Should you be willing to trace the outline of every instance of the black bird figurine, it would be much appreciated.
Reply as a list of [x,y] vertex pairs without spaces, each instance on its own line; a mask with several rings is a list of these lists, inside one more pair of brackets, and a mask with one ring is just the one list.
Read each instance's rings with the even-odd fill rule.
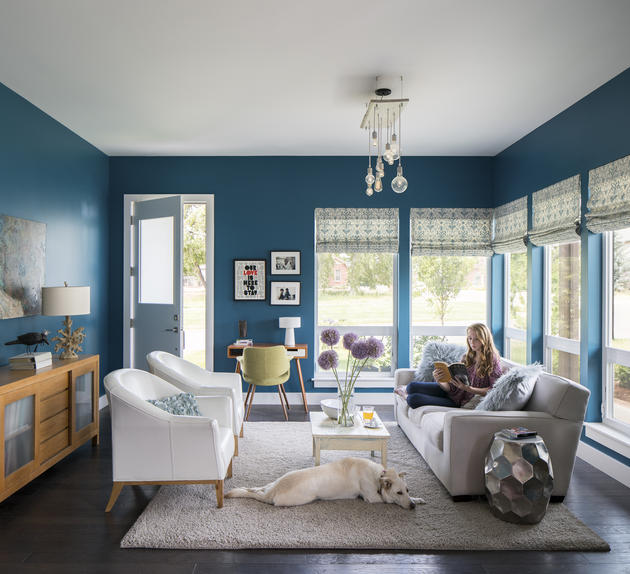
[[40,344],[44,343],[48,346],[49,342],[47,339],[48,331],[41,332],[31,332],[20,335],[18,335],[16,340],[4,343],[8,345],[22,344],[26,346],[26,352],[30,354],[30,347],[35,346],[34,352],[36,352],[39,345]]

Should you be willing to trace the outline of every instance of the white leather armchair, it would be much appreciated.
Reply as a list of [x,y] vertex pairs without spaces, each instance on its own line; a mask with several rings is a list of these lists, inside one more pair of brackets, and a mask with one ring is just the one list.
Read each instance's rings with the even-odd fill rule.
[[232,401],[233,429],[235,448],[234,454],[238,456],[238,438],[243,436],[244,405],[243,400],[241,375],[236,373],[224,373],[210,372],[182,358],[163,351],[153,351],[146,356],[150,372],[171,383],[183,391],[188,392],[196,396],[222,394],[229,397]]
[[113,487],[105,512],[110,512],[124,485],[183,483],[202,483],[215,485],[218,508],[223,506],[223,480],[232,476],[232,457],[234,450],[234,440],[232,430],[232,406],[229,397],[219,395],[196,398],[202,416],[183,416],[171,414],[146,401],[179,394],[181,390],[160,378],[147,372],[135,369],[120,369],[110,373],[103,379],[111,410],[113,461]]

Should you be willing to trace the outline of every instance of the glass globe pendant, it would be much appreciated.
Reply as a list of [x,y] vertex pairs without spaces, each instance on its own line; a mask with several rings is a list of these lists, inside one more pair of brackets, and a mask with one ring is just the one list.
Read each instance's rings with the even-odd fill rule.
[[380,177],[376,177],[374,185],[374,191],[379,192],[381,192],[383,188],[382,181]]
[[393,179],[391,184],[392,190],[396,193],[404,193],[408,186],[408,182],[403,176],[403,170],[401,164],[397,168],[397,176]]
[[374,192],[371,186],[368,186],[365,191],[366,195],[369,197],[371,197],[372,196]]
[[[374,183],[375,179],[372,168],[368,166],[367,173],[367,174],[365,178],[365,182],[368,186],[369,187]],[[372,194],[367,194],[370,195]]]
[[391,147],[390,143],[386,143],[385,150],[383,154],[383,158],[389,165],[393,165],[394,161],[394,155],[391,149]]

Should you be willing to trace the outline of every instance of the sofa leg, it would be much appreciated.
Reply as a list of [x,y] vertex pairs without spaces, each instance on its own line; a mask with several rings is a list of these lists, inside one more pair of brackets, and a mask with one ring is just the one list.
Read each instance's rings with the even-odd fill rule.
[[224,497],[224,481],[222,480],[218,480],[215,485],[217,504],[217,508],[220,508],[219,509],[223,507]]
[[552,495],[550,498],[550,503],[561,503],[564,501],[565,497],[564,495]]
[[234,451],[234,456],[238,456],[238,435],[235,434],[234,437],[234,444],[235,442]]
[[474,500],[478,498],[477,496],[473,495],[457,495],[451,497],[453,502],[457,503],[458,502],[466,502]]
[[106,507],[105,511],[106,513],[110,512],[116,501],[125,483],[119,482],[113,482],[112,490],[111,493],[110,498]]

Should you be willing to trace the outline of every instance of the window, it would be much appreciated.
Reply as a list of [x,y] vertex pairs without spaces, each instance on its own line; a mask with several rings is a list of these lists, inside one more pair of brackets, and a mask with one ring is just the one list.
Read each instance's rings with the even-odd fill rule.
[[412,256],[412,315],[413,365],[419,364],[424,346],[430,340],[438,340],[465,345],[466,328],[470,323],[481,322],[486,323],[488,318],[487,296],[489,258],[482,256]]
[[[368,380],[392,376],[396,367],[397,329],[397,295],[398,209],[373,208],[369,209],[315,209],[316,239],[317,292],[316,305],[316,358],[320,352],[320,335],[322,330],[334,325],[341,334],[353,332],[360,336],[373,336],[382,340],[386,352],[378,359],[370,362],[362,371],[357,386],[383,386],[382,381],[373,383]],[[325,379],[332,379],[330,372],[322,371],[315,361],[316,386],[327,387],[336,385]],[[340,357],[339,371],[344,371],[347,352],[340,343],[337,350]]]
[[[376,336],[384,342],[385,352],[379,359],[372,361],[364,368],[362,372],[383,373],[388,376],[393,375],[394,362],[393,349],[395,307],[395,289],[394,272],[396,255],[388,253],[318,253],[317,258],[317,274],[318,280],[317,303],[317,343],[320,344],[319,335],[323,329],[334,325],[342,334],[351,331],[360,336]],[[337,350],[341,359],[340,370],[343,369],[347,352],[339,343]],[[344,270],[338,274],[336,267],[340,267]],[[338,280],[338,276],[344,277],[344,281]],[[325,373],[318,368],[319,374]]]
[[544,339],[545,349],[545,363],[550,372],[577,382],[580,381],[580,275],[581,268],[580,241],[556,245],[550,245],[545,248],[545,335]]
[[630,315],[630,227],[605,233],[604,245],[605,259],[604,265],[605,273],[605,303],[603,363],[604,367],[604,421],[630,434],[630,323],[628,319]]
[[505,258],[505,303],[506,307],[505,318],[505,348],[504,355],[511,360],[521,364],[526,364],[527,294],[527,253],[506,253]]

